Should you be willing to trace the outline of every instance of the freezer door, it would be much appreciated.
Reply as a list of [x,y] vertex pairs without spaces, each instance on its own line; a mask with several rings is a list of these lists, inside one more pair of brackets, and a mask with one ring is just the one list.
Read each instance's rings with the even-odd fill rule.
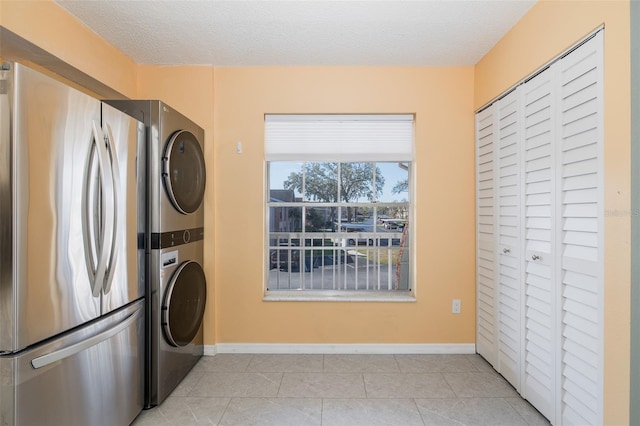
[[107,104],[102,104],[102,128],[113,177],[114,215],[113,227],[106,230],[112,233],[110,254],[107,261],[107,272],[103,286],[103,314],[118,308],[144,295],[144,250],[143,241],[145,221],[145,137],[143,124]]
[[[12,266],[9,274],[2,273],[0,285],[0,351],[13,351],[21,349],[94,319],[100,315],[100,298],[93,296],[92,283],[87,270],[85,239],[83,227],[83,198],[86,188],[85,181],[90,150],[95,138],[93,127],[100,119],[100,104],[97,100],[26,67],[13,63],[14,70],[4,84],[10,109],[12,129],[10,138],[11,166],[11,192],[8,200],[1,199],[2,209],[11,208],[11,215],[3,215],[1,227],[10,221],[12,251],[2,253],[4,264]],[[3,134],[6,120],[2,118]]]
[[79,425],[129,425],[142,409],[143,401],[144,308],[142,300],[124,309],[58,339],[11,357],[0,357],[0,425]]

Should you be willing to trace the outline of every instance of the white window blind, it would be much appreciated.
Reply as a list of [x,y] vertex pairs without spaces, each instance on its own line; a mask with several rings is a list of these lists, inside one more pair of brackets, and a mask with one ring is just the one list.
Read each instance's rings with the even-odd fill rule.
[[293,115],[267,114],[265,118],[265,152],[267,161],[288,160],[355,161],[411,161],[413,154],[413,114],[334,115],[330,114],[316,115]]

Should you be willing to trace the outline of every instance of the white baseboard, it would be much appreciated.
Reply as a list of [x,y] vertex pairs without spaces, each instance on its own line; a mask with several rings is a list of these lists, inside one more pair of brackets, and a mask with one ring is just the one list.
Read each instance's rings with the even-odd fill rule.
[[212,356],[217,354],[218,353],[217,349],[217,345],[204,345],[204,351],[203,355],[206,356]]
[[214,355],[220,353],[259,354],[476,354],[475,344],[471,343],[463,344],[296,344],[242,343],[221,343],[214,345],[204,345],[204,355]]

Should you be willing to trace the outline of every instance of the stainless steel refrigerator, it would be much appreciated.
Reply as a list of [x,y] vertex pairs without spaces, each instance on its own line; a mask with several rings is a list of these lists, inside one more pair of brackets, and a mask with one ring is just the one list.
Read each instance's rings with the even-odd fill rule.
[[125,425],[132,422],[143,406],[144,330],[144,248],[139,245],[144,229],[144,128],[141,123],[92,97],[20,64],[4,63],[0,72],[0,425]]

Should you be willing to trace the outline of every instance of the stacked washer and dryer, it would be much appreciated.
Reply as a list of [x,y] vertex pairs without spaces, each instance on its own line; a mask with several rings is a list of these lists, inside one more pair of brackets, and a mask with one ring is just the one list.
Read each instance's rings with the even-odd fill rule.
[[145,124],[147,135],[147,225],[143,243],[145,248],[147,285],[147,310],[145,392],[145,408],[160,404],[183,379],[203,354],[202,322],[206,300],[206,280],[202,269],[204,225],[203,203],[206,175],[203,151],[204,130],[174,109],[159,100],[107,101],[111,105],[132,116]]

